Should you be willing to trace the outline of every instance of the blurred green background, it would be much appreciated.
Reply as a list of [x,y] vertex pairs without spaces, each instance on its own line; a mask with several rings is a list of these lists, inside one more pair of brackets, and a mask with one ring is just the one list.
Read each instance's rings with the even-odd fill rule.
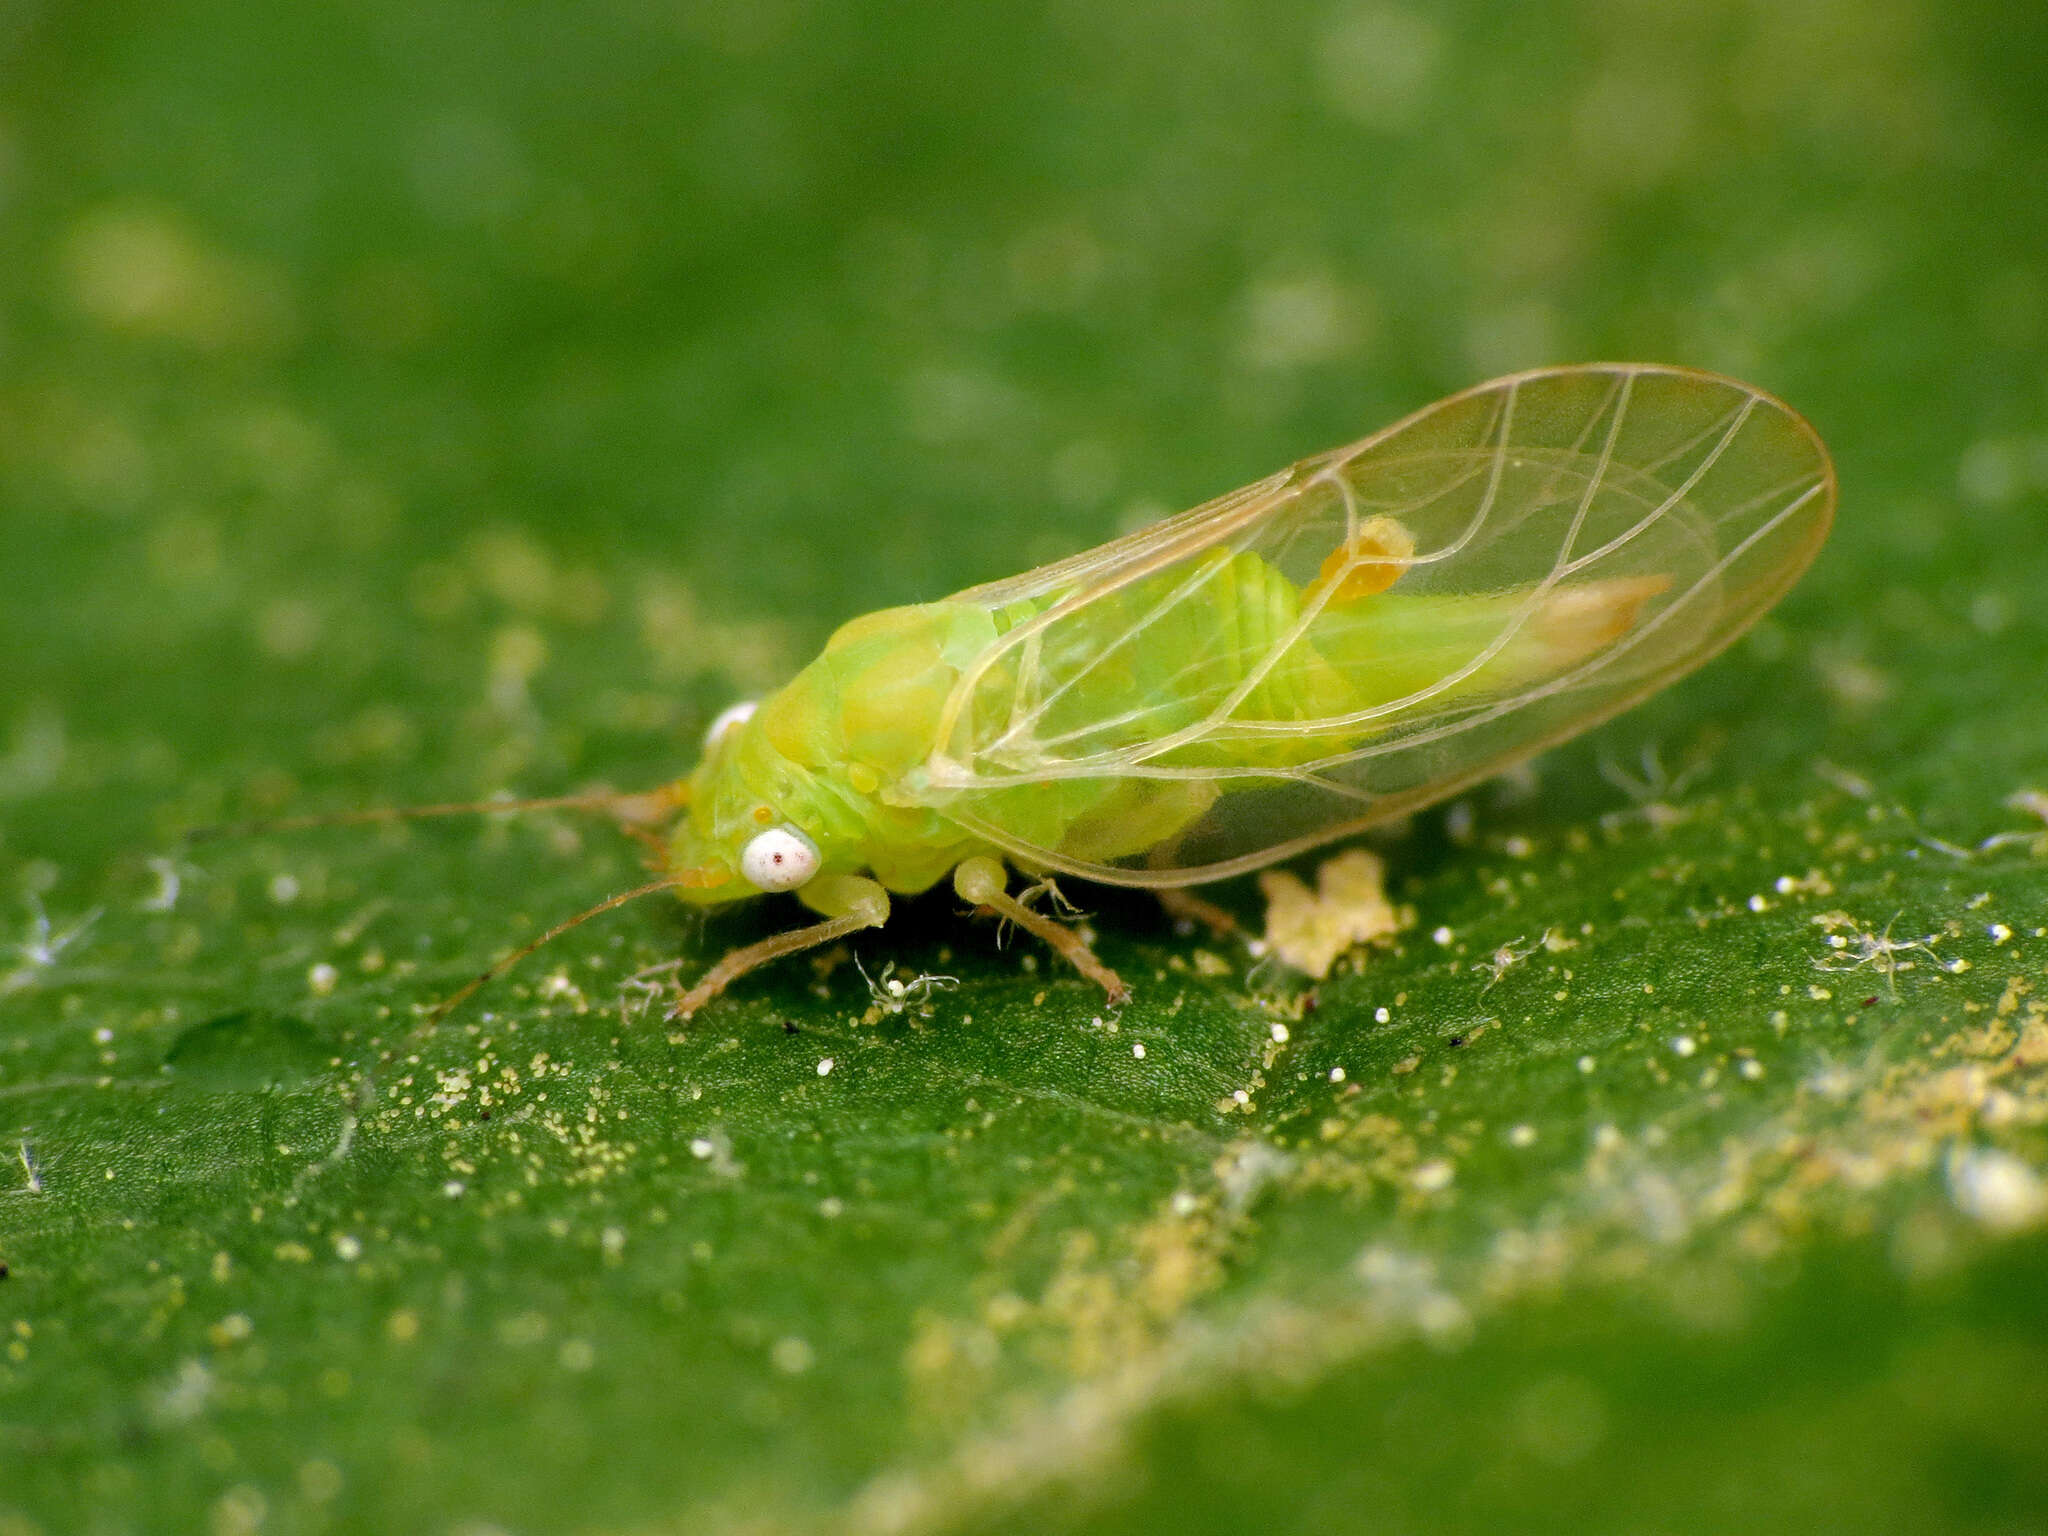
[[[0,1534],[118,1532],[1980,1531],[2048,1531],[2048,977],[2048,711],[2048,117],[2040,5],[1823,0],[1763,4],[993,3],[208,4],[0,0]],[[578,932],[432,1033],[416,1014],[503,949],[636,876],[632,846],[564,817],[180,845],[179,829],[227,817],[656,781],[684,768],[712,711],[784,674],[846,616],[1011,573],[1244,482],[1498,371],[1593,357],[1681,362],[1746,376],[1807,411],[1838,453],[1844,497],[1835,539],[1780,612],[1708,672],[1384,847],[1416,928],[1306,996],[1122,893],[1086,892],[1105,954],[1140,990],[1113,1022],[1086,987],[931,897],[854,947],[864,967],[956,975],[926,1013],[877,1011],[854,967],[784,966],[678,1030],[626,978],[777,926],[774,908],[700,930],[649,904]],[[1249,882],[1218,897],[1256,922]]]

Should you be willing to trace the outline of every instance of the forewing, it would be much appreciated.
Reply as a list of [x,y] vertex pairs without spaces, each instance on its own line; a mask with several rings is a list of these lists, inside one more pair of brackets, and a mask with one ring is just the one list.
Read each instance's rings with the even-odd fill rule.
[[1513,375],[1447,399],[1380,433],[1074,559],[958,595],[995,611],[1003,628],[955,687],[919,796],[1028,862],[1125,884],[1179,884],[1240,871],[1441,798],[1617,712],[1717,653],[1778,599],[1809,563],[1831,521],[1836,487],[1825,449],[1801,417],[1750,386],[1698,372],[1643,365],[1592,365]]

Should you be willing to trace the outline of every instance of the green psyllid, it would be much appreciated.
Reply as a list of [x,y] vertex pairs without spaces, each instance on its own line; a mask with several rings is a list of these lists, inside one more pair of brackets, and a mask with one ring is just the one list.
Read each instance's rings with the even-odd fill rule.
[[562,923],[442,1004],[445,1010],[554,934],[639,896],[666,889],[699,908],[790,891],[821,920],[729,953],[675,1000],[686,1018],[754,967],[886,922],[892,894],[920,893],[949,877],[960,898],[1028,928],[1119,1002],[1128,991],[1078,934],[1009,894],[1007,868],[1167,890],[1240,873],[1440,800],[1622,710],[1717,654],[1768,609],[1807,567],[1830,526],[1837,490],[1827,451],[1805,420],[1758,389],[1707,373],[1653,365],[1586,365],[1515,374],[1445,399],[1376,434],[1084,554],[927,604],[884,610],[847,622],[786,686],[714,720],[695,771],[651,795],[562,801],[670,822],[654,841],[660,878]]

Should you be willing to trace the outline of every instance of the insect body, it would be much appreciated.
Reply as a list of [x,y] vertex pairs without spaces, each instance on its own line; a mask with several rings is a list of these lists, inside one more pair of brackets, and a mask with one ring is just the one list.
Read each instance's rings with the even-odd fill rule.
[[1831,520],[1837,488],[1825,449],[1803,419],[1756,389],[1702,373],[1646,365],[1592,365],[1518,374],[1447,399],[1384,431],[1101,548],[1004,582],[852,620],[779,692],[715,721],[698,768],[667,793],[682,812],[662,844],[663,882],[701,907],[791,890],[823,921],[729,954],[677,1001],[685,1017],[755,965],[887,920],[890,895],[921,892],[949,876],[960,896],[1031,929],[1118,999],[1125,989],[1075,934],[1009,895],[1004,867],[1166,888],[1234,874],[1437,800],[1617,712],[1720,651],[1781,596],[1814,556]]
[[1053,871],[1162,891],[1237,874],[1429,804],[1609,717],[1715,655],[1780,598],[1813,558],[1833,518],[1837,485],[1825,447],[1801,417],[1757,389],[1706,373],[1652,365],[1593,364],[1512,375],[1448,398],[1375,435],[1072,559],[928,604],[885,610],[848,622],[785,687],[715,718],[695,771],[654,793],[361,812],[267,823],[267,829],[492,810],[575,808],[674,822],[655,843],[660,877],[559,924],[442,1002],[437,1018],[553,936],[657,890],[703,907],[791,891],[822,920],[730,952],[675,1001],[685,1018],[758,965],[886,922],[892,894],[916,894],[949,877],[959,896],[1036,934],[1118,1001],[1127,991],[1079,935],[1007,891],[1006,863],[1048,881]]

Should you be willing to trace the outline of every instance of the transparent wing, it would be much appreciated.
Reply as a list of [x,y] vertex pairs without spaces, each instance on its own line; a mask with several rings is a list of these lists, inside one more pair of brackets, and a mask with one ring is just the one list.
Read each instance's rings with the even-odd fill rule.
[[994,613],[999,637],[965,668],[946,705],[935,752],[905,790],[1030,863],[1124,884],[1173,885],[1232,874],[1439,799],[1610,716],[1713,656],[1774,603],[1810,562],[1831,521],[1837,490],[1826,450],[1802,418],[1753,387],[1698,372],[1646,365],[1590,365],[1517,374],[1449,398],[1380,433],[1073,559],[957,595]]

